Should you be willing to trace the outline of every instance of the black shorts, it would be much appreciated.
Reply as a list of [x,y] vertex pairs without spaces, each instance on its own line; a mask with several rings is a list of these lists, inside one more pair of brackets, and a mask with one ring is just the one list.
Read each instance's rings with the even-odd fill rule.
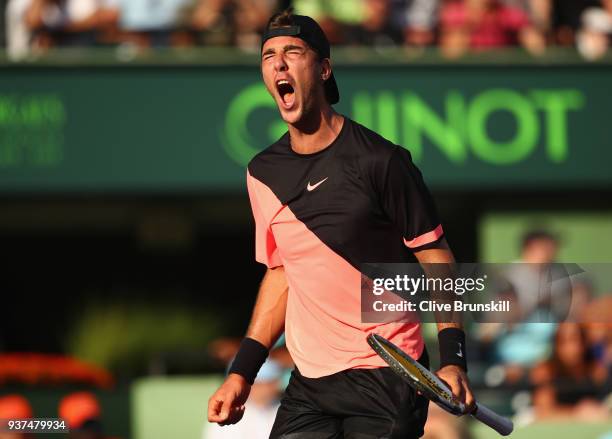
[[[418,394],[400,377],[387,367],[375,369],[350,369],[332,375],[319,378],[307,378],[301,375],[298,370],[294,370],[279,409],[270,435],[270,439],[325,439],[338,438],[361,439],[417,439],[423,435],[423,429],[427,418],[428,400]],[[428,356],[426,350],[418,361],[428,368]]]

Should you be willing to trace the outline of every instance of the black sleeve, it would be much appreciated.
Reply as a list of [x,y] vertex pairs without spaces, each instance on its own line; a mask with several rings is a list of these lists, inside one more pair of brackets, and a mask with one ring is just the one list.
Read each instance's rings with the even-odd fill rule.
[[412,161],[410,153],[404,147],[396,146],[387,163],[385,171],[382,175],[383,181],[379,185],[381,202],[384,210],[401,232],[406,246],[413,250],[422,248],[438,241],[443,237],[443,231],[433,199],[423,180],[421,173]]

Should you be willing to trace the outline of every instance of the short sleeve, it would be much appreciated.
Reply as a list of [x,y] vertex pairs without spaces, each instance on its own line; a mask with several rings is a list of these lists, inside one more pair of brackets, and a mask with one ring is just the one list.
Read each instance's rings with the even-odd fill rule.
[[251,207],[255,223],[255,259],[269,268],[274,268],[282,265],[275,239],[270,227],[269,221],[266,218],[266,208],[270,204],[263,189],[267,189],[263,184],[250,175],[247,170],[247,185]]
[[400,230],[404,239],[404,244],[413,251],[440,240],[444,234],[433,199],[423,180],[421,173],[412,161],[410,154],[406,149],[398,146],[389,159],[381,188],[381,197],[383,209]]

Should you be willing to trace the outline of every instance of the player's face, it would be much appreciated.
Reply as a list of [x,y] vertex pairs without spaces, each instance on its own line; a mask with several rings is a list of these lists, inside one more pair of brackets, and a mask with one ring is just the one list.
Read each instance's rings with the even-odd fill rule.
[[296,124],[306,115],[323,103],[324,99],[323,81],[328,77],[331,72],[328,62],[320,63],[317,53],[313,50],[300,38],[280,36],[269,39],[263,46],[262,55],[262,74],[266,87],[275,100],[284,121],[291,124]]

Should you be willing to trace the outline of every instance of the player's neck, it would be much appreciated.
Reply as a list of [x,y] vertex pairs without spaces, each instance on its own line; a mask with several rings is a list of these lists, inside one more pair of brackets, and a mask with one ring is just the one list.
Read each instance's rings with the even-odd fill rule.
[[335,112],[331,106],[327,105],[308,117],[303,118],[300,123],[295,125],[289,124],[288,126],[291,142],[291,148],[296,152],[300,154],[311,154],[327,148],[334,141],[341,131],[344,121],[344,117]]

